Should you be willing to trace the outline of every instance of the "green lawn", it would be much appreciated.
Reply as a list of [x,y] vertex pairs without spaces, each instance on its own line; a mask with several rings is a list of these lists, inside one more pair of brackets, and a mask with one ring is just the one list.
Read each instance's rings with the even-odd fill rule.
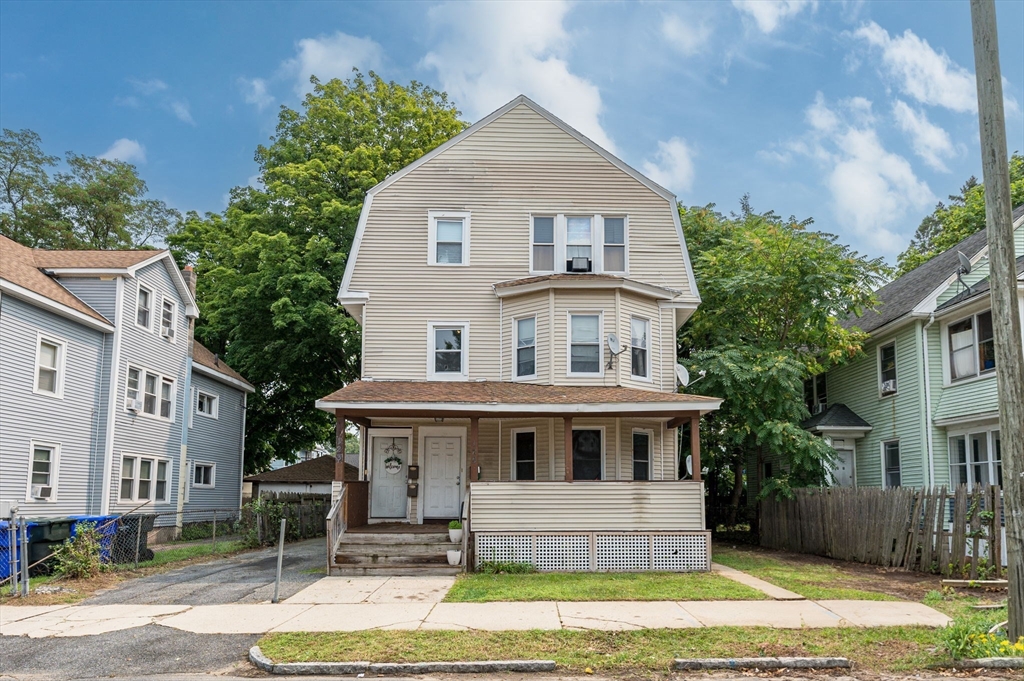
[[445,598],[445,602],[544,601],[582,601],[739,600],[765,600],[766,594],[711,573],[648,573],[564,573],[490,574],[474,573],[460,576]]
[[713,561],[742,571],[813,600],[829,599],[880,600],[901,600],[894,596],[876,591],[857,588],[851,585],[870,583],[870,578],[850,575],[829,565],[800,563],[792,564],[756,551],[714,546]]
[[844,656],[853,660],[858,667],[879,671],[913,670],[950,659],[936,648],[940,640],[936,630],[922,627],[852,628],[793,630],[724,627],[695,629],[655,629],[616,632],[594,631],[403,631],[381,630],[344,633],[285,633],[269,635],[257,642],[264,653],[276,662],[339,661],[402,662],[521,659],[553,659],[562,672],[579,673],[588,668],[598,672],[667,672],[673,658],[764,656]]

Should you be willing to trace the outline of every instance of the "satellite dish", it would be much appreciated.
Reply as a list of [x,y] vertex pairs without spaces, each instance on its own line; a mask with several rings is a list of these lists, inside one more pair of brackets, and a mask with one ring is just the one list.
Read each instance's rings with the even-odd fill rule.
[[620,354],[621,350],[621,345],[618,336],[614,333],[609,333],[607,336],[607,344],[611,353],[614,355]]
[[682,364],[677,364],[675,368],[676,377],[679,384],[685,387],[689,384],[690,380],[689,374],[686,368]]
[[692,479],[693,474],[692,455],[687,455],[685,461],[687,473]]
[[972,266],[969,258],[963,253],[958,251],[958,257],[962,274],[968,274],[972,271]]

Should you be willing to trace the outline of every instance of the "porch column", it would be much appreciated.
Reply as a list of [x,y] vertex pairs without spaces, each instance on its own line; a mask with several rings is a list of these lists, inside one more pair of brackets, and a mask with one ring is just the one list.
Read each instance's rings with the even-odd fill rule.
[[470,467],[469,476],[469,481],[479,481],[479,417],[471,417],[470,423],[468,449],[469,467]]
[[699,428],[700,417],[699,414],[690,418],[691,429],[691,457],[693,473],[692,474],[692,479],[699,482],[701,478],[700,439]]
[[345,459],[345,434],[346,417],[338,410],[336,410],[336,443],[335,462],[334,481],[344,481]]
[[573,464],[572,441],[572,417],[563,417],[564,429],[564,461],[565,459],[564,481],[573,482]]

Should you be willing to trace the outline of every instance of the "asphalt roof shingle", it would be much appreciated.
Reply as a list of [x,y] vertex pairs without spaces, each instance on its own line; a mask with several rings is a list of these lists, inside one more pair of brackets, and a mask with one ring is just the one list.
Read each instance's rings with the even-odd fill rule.
[[[305,483],[328,483],[334,481],[335,459],[332,455],[324,455],[316,458],[243,478],[248,482]],[[345,463],[345,480],[358,480],[358,470],[355,466]]]
[[873,426],[843,404],[837,403],[830,406],[825,410],[812,416],[800,424],[802,429],[809,430],[816,427],[823,429],[830,427],[857,428],[869,429]]
[[220,358],[196,340],[193,345],[193,362],[215,371],[219,372],[253,387],[243,376],[229,366],[224,360]]

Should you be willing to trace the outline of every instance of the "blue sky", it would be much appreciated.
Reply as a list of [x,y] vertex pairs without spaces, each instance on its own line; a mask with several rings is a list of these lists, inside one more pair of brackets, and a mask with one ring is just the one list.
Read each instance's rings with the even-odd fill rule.
[[[273,133],[279,106],[297,107],[312,72],[322,79],[348,76],[353,65],[403,83],[415,79],[448,92],[471,122],[523,92],[676,193],[685,204],[715,203],[724,211],[736,210],[740,195],[749,192],[755,209],[815,218],[817,228],[836,234],[862,252],[894,261],[924,215],[980,168],[969,7],[967,0],[940,2],[779,2],[604,3],[316,3],[228,2],[0,3],[0,123],[7,128],[36,130],[50,153],[75,152],[116,157],[136,164],[154,196],[181,210],[222,211],[230,187],[255,181],[254,149]],[[1024,150],[1024,2],[997,2],[1009,150]]]

